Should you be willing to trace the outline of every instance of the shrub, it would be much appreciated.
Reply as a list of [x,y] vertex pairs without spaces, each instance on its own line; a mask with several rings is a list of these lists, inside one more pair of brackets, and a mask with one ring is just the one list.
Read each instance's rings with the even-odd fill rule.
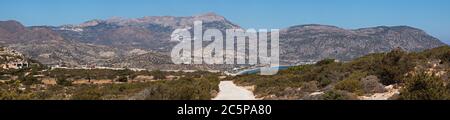
[[179,79],[175,80],[167,81],[158,81],[151,84],[147,86],[144,90],[137,94],[133,97],[134,99],[157,100],[209,100],[213,97],[213,93],[218,91],[218,87],[219,81],[217,77],[208,77],[203,78],[197,78],[183,77]]
[[363,85],[360,81],[361,78],[367,75],[367,73],[366,72],[356,71],[352,73],[347,77],[343,80],[339,82],[335,85],[335,89],[340,90],[344,90],[350,92],[355,92],[359,94],[361,94],[363,91]]
[[103,95],[103,93],[98,90],[91,88],[92,89],[88,89],[83,91],[79,91],[73,94],[72,98],[70,99],[75,100],[101,100]]
[[308,70],[313,66],[311,65],[301,65],[297,66],[293,66],[288,68],[287,71],[290,71],[287,73],[291,73],[302,72],[306,70]]
[[67,86],[71,86],[72,84],[72,82],[68,80],[64,77],[58,77],[56,82],[57,82],[58,85]]
[[410,56],[409,57],[407,53],[400,49],[395,49],[389,53],[384,57],[382,61],[375,70],[377,74],[381,81],[380,82],[384,85],[388,85],[400,83],[402,82],[400,81],[404,78],[404,74],[412,70],[413,69],[415,65],[412,61],[413,61],[413,57]]
[[400,94],[399,99],[406,100],[448,100],[450,96],[449,91],[444,84],[444,81],[438,77],[424,73],[423,72],[416,75],[409,77],[405,79],[406,83],[405,87],[401,90]]
[[348,80],[344,80],[339,82],[335,85],[335,89],[340,90],[344,90],[350,92],[362,92],[362,85],[360,81],[358,80],[350,79],[346,79]]
[[320,83],[320,87],[324,87],[332,83],[332,81],[328,79],[322,79],[318,82]]
[[335,59],[325,59],[320,61],[319,61],[315,64],[318,65],[326,65],[332,63],[336,62],[335,61]]
[[303,91],[310,92],[314,92],[318,90],[318,88],[317,83],[318,85],[317,81],[309,81],[311,82],[307,82],[301,85],[303,86],[301,87]]
[[321,99],[326,100],[351,100],[358,99],[355,96],[350,93],[349,93],[345,91],[335,90],[330,90],[332,91],[328,91],[324,93],[321,97]]
[[426,50],[420,54],[423,55],[427,58],[431,58],[438,59],[442,60],[443,63],[450,63],[450,46],[440,46],[442,47],[438,47],[433,49]]
[[37,84],[42,83],[38,80],[36,80],[38,79],[32,76],[33,75],[28,75],[26,76],[20,75],[18,79],[20,80],[22,84],[27,85]]
[[117,81],[122,82],[127,82],[128,81],[128,77],[126,76],[119,76],[117,79]]
[[450,51],[448,51],[445,53],[440,55],[439,57],[442,61],[444,63],[450,63]]
[[153,70],[155,71],[151,71],[151,76],[152,74],[153,78],[157,80],[164,79],[167,77],[165,75],[162,71],[158,70]]
[[[256,85],[255,92],[256,95],[263,96],[280,94],[284,92],[285,88],[296,88],[300,87],[307,91],[306,82],[316,81],[318,89],[325,91],[331,89],[349,92],[353,92],[359,95],[363,93],[378,93],[385,92],[385,85],[390,85],[394,84],[403,85],[405,81],[405,76],[408,72],[415,71],[414,67],[422,64],[426,64],[427,61],[440,59],[444,65],[440,65],[440,67],[448,67],[450,55],[450,47],[446,46],[423,51],[425,52],[413,53],[408,53],[400,49],[395,49],[387,53],[376,53],[367,55],[348,62],[336,62],[332,59],[325,59],[312,65],[306,65],[294,66],[280,72],[276,75],[272,76],[268,76],[248,75],[235,77],[237,84],[244,85]],[[448,81],[449,72],[441,76],[442,79]],[[303,86],[296,86],[299,84]]]

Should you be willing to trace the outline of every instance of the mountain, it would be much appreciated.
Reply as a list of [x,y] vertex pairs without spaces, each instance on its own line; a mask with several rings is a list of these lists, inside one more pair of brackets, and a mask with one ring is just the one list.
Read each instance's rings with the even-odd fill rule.
[[390,27],[384,26],[357,29],[353,30],[348,30],[333,26],[325,25],[309,24],[311,25],[305,25],[293,26],[282,30],[280,34],[281,58],[285,63],[297,63],[305,61],[315,61],[327,58],[332,58],[346,61],[371,53],[387,52],[399,47],[408,51],[419,51],[440,46],[444,46],[445,44],[433,37],[429,35],[422,30],[407,26],[394,26]]
[[73,41],[64,37],[57,32],[47,28],[43,27],[25,27],[17,21],[2,21],[0,24],[0,43],[7,47],[12,48],[22,53],[28,57],[39,61],[44,64],[53,65],[64,65],[73,66],[89,64],[97,64],[99,65],[110,64],[107,62],[117,57],[122,56],[122,51],[118,49],[106,46],[86,44],[81,42]]
[[116,18],[112,18],[105,20],[93,20],[77,25],[64,25],[59,27],[55,27],[52,29],[65,37],[79,42],[110,46],[122,48],[135,48],[152,50],[162,52],[169,52],[173,46],[178,43],[175,41],[170,41],[170,35],[175,29],[182,28],[187,28],[192,30],[194,21],[203,21],[203,29],[214,28],[224,31],[231,28],[240,28],[240,27],[230,22],[223,17],[213,13],[208,13],[200,15],[184,17],[162,16],[149,16],[141,18],[130,19]]
[[[214,28],[224,31],[231,28],[242,28],[231,22],[224,17],[213,13],[208,13],[199,15],[182,17],[166,16],[150,16],[139,18],[126,19],[117,17],[104,20],[92,20],[76,25],[48,26],[38,26],[26,27],[16,21],[0,21],[0,43],[24,53],[28,57],[35,59],[45,64],[59,65],[64,64],[73,66],[90,64],[94,65],[103,66],[167,69],[177,69],[177,67],[185,69],[201,68],[214,69],[228,68],[230,67],[202,66],[197,65],[187,66],[173,65],[170,58],[169,54],[171,50],[179,41],[170,41],[170,35],[175,29],[182,28],[193,30],[193,22],[199,20],[203,21],[203,29]],[[394,26],[390,27],[384,26],[350,30],[328,25],[322,25],[313,24],[309,25],[298,25],[280,30],[280,53],[282,64],[295,64],[312,61],[317,61],[326,58],[333,58],[346,61],[371,53],[390,51],[395,48],[400,47],[408,51],[417,51],[446,45],[418,28],[403,26]]]

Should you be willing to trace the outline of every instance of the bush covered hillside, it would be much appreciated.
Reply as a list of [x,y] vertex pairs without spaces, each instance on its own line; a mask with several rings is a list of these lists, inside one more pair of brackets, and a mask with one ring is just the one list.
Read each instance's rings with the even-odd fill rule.
[[122,99],[156,99],[163,100],[167,99],[174,100],[207,100],[213,98],[219,90],[218,86],[219,82],[219,73],[213,73],[205,71],[191,71],[185,72],[181,71],[137,70],[132,70],[124,68],[106,68],[102,69],[92,68],[66,68],[62,67],[50,68],[34,60],[29,59],[15,50],[5,47],[0,47],[0,100],[24,100],[33,99],[42,100],[99,100]]
[[201,71],[191,72],[183,72],[149,71],[132,71],[127,69],[123,70],[95,69],[44,69],[35,73],[31,72],[36,68],[28,68],[14,71],[10,73],[1,72],[5,75],[10,76],[8,79],[0,80],[0,100],[117,100],[115,99],[125,100],[208,100],[214,97],[219,90],[218,86],[219,82],[219,74]]
[[336,62],[332,59],[326,59],[318,62],[312,65],[302,65],[289,68],[289,69],[280,71],[277,75],[270,76],[248,75],[238,76],[234,78],[237,84],[248,86],[248,85],[254,85],[255,89],[254,93],[259,97],[265,99],[333,99],[398,99],[413,100],[417,99],[422,100],[445,99],[450,99],[450,86],[448,86],[450,73],[449,74],[450,64],[450,46],[444,46],[420,52],[414,52],[408,53],[399,48],[387,53],[380,53],[370,54],[360,58],[347,62]]

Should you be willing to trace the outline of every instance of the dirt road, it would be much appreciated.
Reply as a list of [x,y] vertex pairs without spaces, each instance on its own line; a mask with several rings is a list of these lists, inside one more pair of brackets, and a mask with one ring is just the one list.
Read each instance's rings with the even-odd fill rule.
[[255,100],[255,96],[254,96],[253,92],[248,90],[243,87],[238,86],[233,83],[233,81],[221,81],[219,84],[219,90],[220,90],[218,94],[213,100]]

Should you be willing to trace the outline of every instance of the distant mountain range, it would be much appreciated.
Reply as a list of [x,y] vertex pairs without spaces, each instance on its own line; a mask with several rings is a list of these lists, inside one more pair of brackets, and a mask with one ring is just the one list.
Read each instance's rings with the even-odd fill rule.
[[[178,28],[193,28],[193,21],[202,20],[204,29],[215,28],[223,31],[230,28],[241,28],[240,26],[229,21],[222,16],[212,13],[207,14],[184,17],[162,16],[155,16],[131,19],[113,18],[105,20],[93,20],[77,25],[47,26],[38,26],[26,27],[16,21],[0,21],[0,44],[17,50],[23,53],[30,58],[35,59],[45,64],[54,65],[67,65],[71,66],[84,65],[88,64],[102,66],[145,68],[154,69],[152,65],[171,65],[170,57],[168,54],[172,48],[179,41],[171,41],[170,36],[173,31]],[[280,31],[280,53],[282,64],[295,64],[307,61],[317,61],[326,58],[333,58],[341,60],[348,60],[371,53],[384,52],[400,47],[408,51],[417,51],[447,45],[419,29],[407,26],[393,26],[391,27],[383,26],[350,30],[340,28],[333,26],[312,24],[310,25],[302,25],[285,28]]]

